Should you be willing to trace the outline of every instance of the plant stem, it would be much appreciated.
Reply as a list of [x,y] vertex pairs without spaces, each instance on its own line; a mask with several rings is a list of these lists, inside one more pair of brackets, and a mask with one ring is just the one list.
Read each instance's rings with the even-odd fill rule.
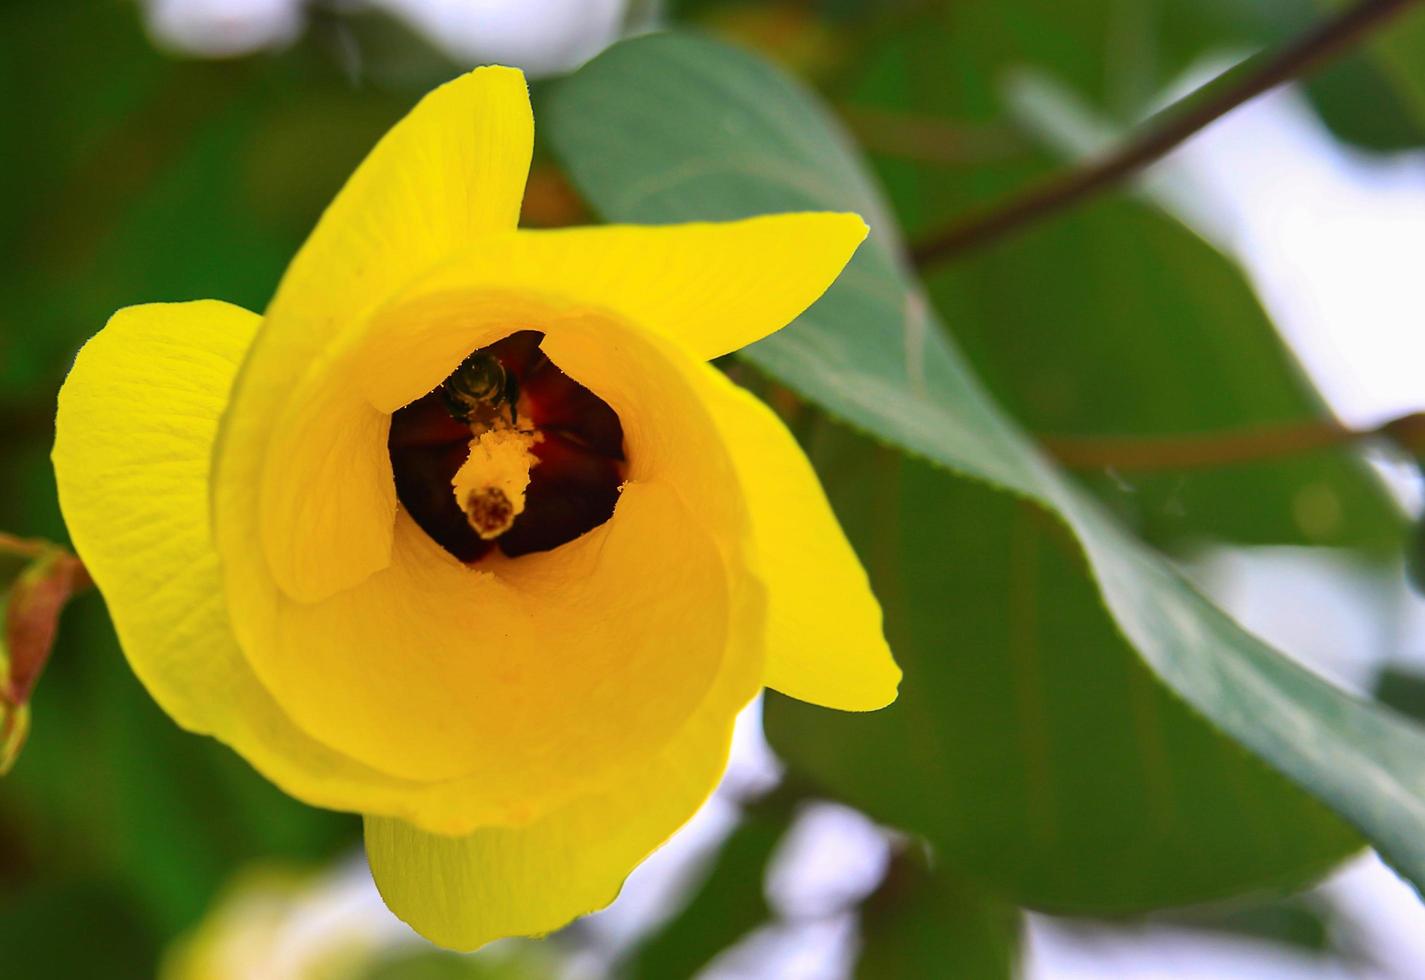
[[1075,469],[1109,469],[1129,471],[1180,470],[1211,468],[1278,458],[1375,438],[1388,440],[1410,454],[1425,455],[1425,412],[1404,415],[1369,429],[1353,429],[1331,419],[1276,426],[1262,426],[1222,432],[1162,437],[1110,436],[1076,437],[1041,437],[1040,444],[1063,465]]
[[52,543],[39,539],[27,539],[16,536],[0,530],[0,553],[13,555],[25,558],[36,558],[48,553],[56,547]]
[[1018,194],[934,232],[910,248],[912,263],[921,268],[994,241],[1076,204],[1148,166],[1230,111],[1276,86],[1318,68],[1355,45],[1420,0],[1364,0],[1316,24],[1278,50],[1258,53],[1151,118],[1119,148],[1078,168],[1054,174]]

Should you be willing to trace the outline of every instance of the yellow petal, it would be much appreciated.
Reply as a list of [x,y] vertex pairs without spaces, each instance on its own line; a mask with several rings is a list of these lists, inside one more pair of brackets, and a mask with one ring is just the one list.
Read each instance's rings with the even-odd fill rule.
[[[217,463],[216,524],[235,633],[260,678],[291,718],[321,741],[381,771],[407,779],[483,786],[468,802],[473,820],[522,823],[654,754],[730,657],[762,659],[761,637],[730,643],[730,591],[747,576],[746,519],[727,452],[708,413],[705,387],[721,380],[673,338],[684,324],[726,328],[725,316],[753,323],[733,343],[772,331],[826,287],[865,229],[854,216],[797,216],[692,228],[491,234],[406,290],[402,297],[332,343],[288,393],[264,439],[285,465],[267,467],[257,495],[245,414],[274,412],[271,404],[244,401],[241,380]],[[278,573],[271,545],[321,556],[337,527],[354,539],[386,528],[382,506],[343,508],[330,500],[347,483],[391,485],[383,416],[431,390],[469,353],[516,329],[541,329],[549,357],[618,411],[630,449],[629,489],[609,525],[553,556],[529,556],[482,574],[456,565],[400,514],[391,521],[394,546],[384,562],[330,595]],[[694,252],[729,262],[768,241],[796,242],[771,230],[803,223],[821,230],[797,255],[822,255],[816,278],[800,260],[785,260],[775,301],[695,278]],[[558,562],[592,562],[606,563],[546,601],[532,598]],[[639,603],[671,625],[657,632],[633,614]],[[651,542],[642,551],[617,528],[638,523]],[[678,651],[679,671],[665,677],[670,642]],[[606,258],[621,242],[623,260],[612,268]],[[815,244],[839,241],[830,259]],[[273,502],[300,498],[299,508]]]
[[435,544],[402,512],[393,563],[358,586],[316,604],[286,602],[269,644],[249,650],[249,658],[292,717],[324,740],[386,771],[425,781],[479,776],[485,800],[477,805],[484,820],[516,821],[554,797],[570,795],[626,760],[656,752],[704,697],[722,666],[731,610],[724,558],[697,518],[665,483],[637,483],[626,488],[611,521],[557,550],[504,561],[492,555],[478,570],[465,567]]
[[209,521],[209,461],[220,416],[243,353],[260,320],[256,315],[221,302],[138,306],[120,311],[81,351],[60,393],[53,455],[61,507],[74,544],[106,600],[127,659],[157,702],[184,728],[221,739],[292,796],[328,808],[395,815],[442,832],[464,832],[479,822],[468,801],[482,789],[471,782],[425,783],[391,777],[327,747],[296,726],[257,679],[231,633]]
[[[225,427],[223,462],[232,477],[227,486],[259,494],[270,521],[254,530],[274,574],[289,594],[311,601],[360,581],[389,562],[395,497],[384,452],[386,418],[374,411],[337,417],[320,405],[295,397],[309,376],[323,377],[333,370],[332,342],[413,278],[483,235],[515,227],[532,148],[533,124],[523,75],[512,69],[484,67],[431,92],[383,138],[332,203],[283,277],[235,391],[233,421]],[[298,523],[309,530],[304,542],[294,541],[281,530]],[[322,495],[306,493],[306,486],[324,486]]]
[[[472,788],[465,813],[480,823],[522,823],[648,760],[669,740],[729,667],[762,660],[761,610],[741,612],[748,583],[746,518],[731,463],[705,406],[711,368],[674,346],[603,314],[478,293],[436,296],[386,312],[397,326],[423,325],[408,359],[388,362],[387,372],[404,376],[436,350],[457,344],[432,387],[468,353],[525,324],[546,331],[545,349],[554,361],[611,405],[623,421],[629,460],[626,485],[611,521],[557,550],[508,561],[493,556],[468,569],[439,548],[402,512],[397,514],[391,563],[360,583],[314,603],[284,593],[244,534],[219,539],[235,630],[257,674],[296,723],[324,742],[382,771],[419,781],[459,781]],[[258,500],[229,495],[246,506],[225,512],[220,489],[217,515],[235,530],[262,525]],[[360,410],[359,373],[333,379],[333,396]],[[298,523],[284,530],[301,545],[310,539]],[[384,439],[372,441],[367,451],[385,453]],[[319,496],[326,486],[308,484],[304,492]]]
[[[402,303],[421,297],[486,292],[492,296],[526,298],[545,310],[604,311],[639,329],[672,340],[698,358],[711,359],[756,341],[785,326],[820,297],[836,278],[866,235],[866,224],[855,214],[793,213],[728,222],[653,226],[609,226],[548,230],[524,230],[483,240],[412,285]],[[468,350],[477,331],[467,328],[437,332],[427,318],[386,312],[381,312],[349,351],[361,389],[376,407],[390,412],[434,388]]]
[[684,824],[713,791],[726,762],[733,722],[725,706],[746,700],[747,684],[757,678],[732,671],[723,676],[717,691],[671,743],[645,767],[601,791],[578,799],[522,828],[486,828],[458,838],[424,833],[398,820],[368,817],[365,822],[367,855],[377,886],[391,910],[429,940],[452,949],[471,950],[500,937],[544,934],[612,902],[628,872]]
[[811,212],[768,215],[739,221],[658,226],[608,226],[522,233],[520,246],[529,249],[528,257],[513,251],[507,258],[510,287],[516,282],[580,297],[586,302],[615,311],[628,320],[676,340],[698,356],[709,360],[739,349],[784,327],[815,302],[838,277],[869,229],[856,214]]
[[238,364],[260,321],[256,315],[221,302],[148,305],[121,310],[82,350],[60,393],[53,455],[60,503],[73,543],[106,600],[124,651],[137,674],[163,708],[185,728],[215,735],[235,747],[268,776],[295,795],[324,805],[395,803],[395,795],[409,789],[325,748],[293,726],[258,682],[237,648],[229,627],[209,524],[208,473],[213,441]]
[[866,574],[839,525],[809,461],[786,426],[766,405],[745,391],[729,384],[712,410],[731,453],[751,514],[758,565],[768,587],[768,624],[765,685],[803,701],[843,710],[874,710],[894,701],[901,675],[883,635],[881,609],[870,588]]
[[432,828],[455,831],[473,826],[466,802],[473,788],[460,784],[427,784],[393,778],[331,750],[295,726],[253,674],[231,634],[209,522],[208,474],[215,433],[242,355],[261,320],[253,313],[217,301],[153,305],[123,309],[82,349],[60,393],[53,458],[61,507],[74,545],[107,602],[123,649],[135,672],[159,704],[183,727],[224,740],[287,792],[310,803],[331,808],[399,815]]
[[[524,76],[516,68],[486,67],[470,72],[430,92],[380,140],[331,203],[285,273],[268,314],[296,318],[309,330],[321,330],[325,335],[306,339],[323,342],[415,277],[483,235],[516,228],[533,146],[533,120]],[[296,344],[296,324],[279,330],[283,342]]]

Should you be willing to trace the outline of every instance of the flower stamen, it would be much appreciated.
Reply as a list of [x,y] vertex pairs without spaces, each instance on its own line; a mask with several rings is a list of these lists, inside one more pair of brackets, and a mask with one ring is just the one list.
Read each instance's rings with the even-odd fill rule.
[[486,426],[471,426],[476,435],[470,442],[469,455],[451,480],[453,492],[472,529],[484,540],[493,540],[509,530],[525,508],[525,493],[530,481],[530,470],[540,462],[531,450],[543,437],[525,418],[523,427],[511,424],[502,416]]
[[511,558],[554,549],[599,526],[612,516],[626,472],[622,425],[612,407],[555,365],[540,348],[542,333],[523,329],[469,355],[436,389],[394,413],[387,443],[399,501],[418,525],[457,560],[473,565],[495,549]]

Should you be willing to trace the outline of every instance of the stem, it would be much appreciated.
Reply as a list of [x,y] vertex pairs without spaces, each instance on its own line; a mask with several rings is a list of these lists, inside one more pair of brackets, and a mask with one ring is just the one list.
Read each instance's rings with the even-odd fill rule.
[[40,539],[25,539],[0,530],[0,554],[9,554],[25,558],[37,558],[50,552],[56,547],[50,543]]
[[986,244],[1084,200],[1160,159],[1187,139],[1242,104],[1288,80],[1310,72],[1351,47],[1421,0],[1365,0],[1316,24],[1278,50],[1260,53],[1226,72],[1146,122],[1139,131],[1117,149],[1078,168],[1054,174],[1017,195],[964,218],[911,247],[911,261],[920,268]]
[[1090,437],[1042,437],[1040,442],[1047,452],[1065,466],[1075,469],[1112,469],[1124,471],[1181,470],[1218,467],[1283,457],[1370,439],[1387,439],[1409,454],[1425,454],[1425,412],[1405,415],[1370,429],[1357,430],[1330,419],[1270,427],[1260,426],[1241,430],[1167,437],[1100,436]]

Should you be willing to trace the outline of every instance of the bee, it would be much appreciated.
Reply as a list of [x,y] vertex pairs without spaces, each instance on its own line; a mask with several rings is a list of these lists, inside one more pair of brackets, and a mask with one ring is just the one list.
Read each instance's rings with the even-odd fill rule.
[[448,411],[458,421],[469,423],[499,416],[507,405],[511,424],[517,425],[517,405],[520,395],[518,379],[494,354],[477,351],[469,356],[441,385],[443,398]]

